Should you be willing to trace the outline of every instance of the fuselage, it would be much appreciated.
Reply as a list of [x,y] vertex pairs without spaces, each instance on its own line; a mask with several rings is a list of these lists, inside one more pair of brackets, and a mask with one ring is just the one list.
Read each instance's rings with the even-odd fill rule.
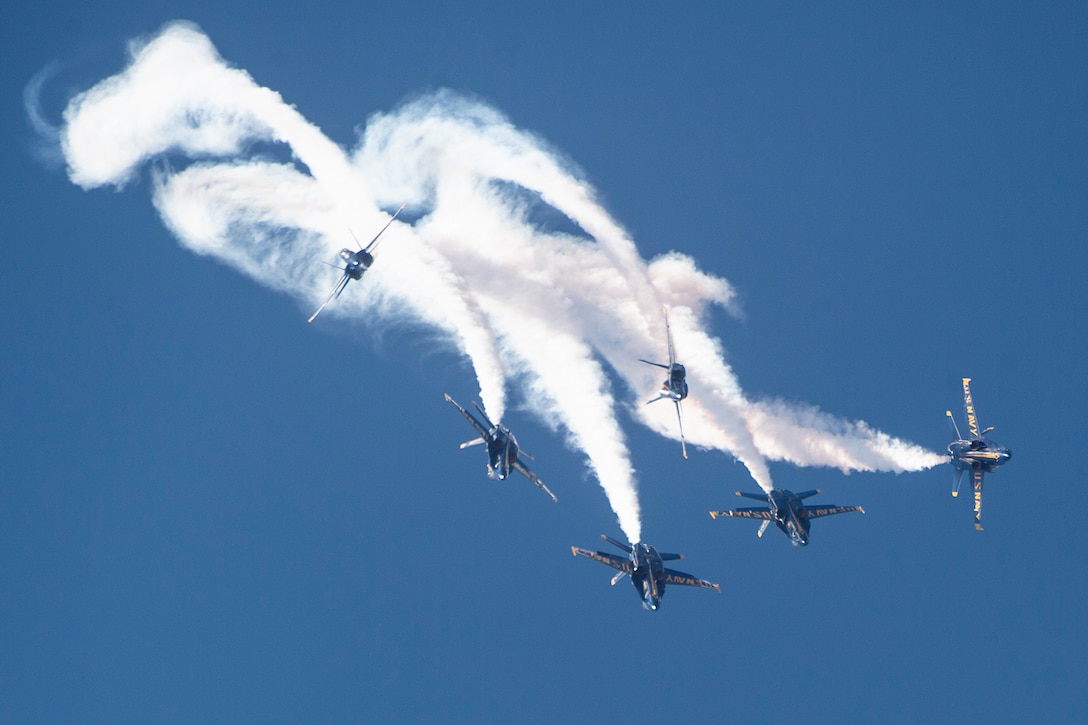
[[519,448],[516,439],[509,429],[501,425],[493,425],[488,433],[487,445],[489,457],[488,472],[490,477],[502,480],[509,476],[514,465],[517,461]]
[[672,363],[669,369],[669,376],[665,383],[665,388],[667,389],[669,397],[675,400],[682,400],[688,396],[688,385],[686,382],[686,369],[681,363]]
[[788,536],[794,547],[799,548],[807,545],[810,528],[810,522],[807,510],[798,496],[790,491],[782,489],[774,489],[768,496],[771,510],[776,526]]
[[355,251],[345,248],[341,250],[340,255],[346,265],[344,271],[352,280],[359,280],[365,271],[370,267],[374,260],[373,256],[364,250]]
[[663,560],[658,552],[650,545],[643,543],[633,544],[633,549],[630,555],[633,570],[631,574],[631,580],[647,610],[654,611],[658,609],[665,590],[665,577]]
[[1011,459],[1012,454],[1009,449],[986,438],[956,440],[949,444],[948,451],[953,467],[958,470],[980,470],[986,472],[991,472]]

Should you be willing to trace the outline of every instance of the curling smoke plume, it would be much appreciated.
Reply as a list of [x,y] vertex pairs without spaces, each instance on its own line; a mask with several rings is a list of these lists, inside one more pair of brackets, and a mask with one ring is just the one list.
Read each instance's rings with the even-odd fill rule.
[[[322,315],[420,321],[442,330],[472,362],[487,415],[498,422],[504,414],[506,382],[521,384],[528,404],[544,421],[559,420],[571,445],[583,451],[630,541],[642,540],[637,487],[603,361],[625,381],[624,399],[638,419],[660,434],[679,437],[672,405],[642,405],[660,386],[661,371],[637,361],[666,354],[662,305],[669,307],[677,358],[686,364],[693,395],[684,401],[685,431],[691,444],[728,452],[742,462],[765,491],[772,488],[767,459],[853,470],[914,471],[944,462],[943,457],[855,423],[784,402],[747,400],[718,343],[699,322],[710,303],[730,308],[735,294],[727,281],[700,272],[691,258],[674,252],[646,263],[629,237],[595,200],[593,189],[535,137],[516,128],[494,109],[449,92],[434,93],[370,120],[357,148],[346,153],[272,90],[258,86],[246,72],[226,65],[205,35],[192,25],[176,22],[149,41],[132,44],[130,67],[73,99],[65,111],[62,144],[72,181],[85,188],[125,184],[153,159],[154,202],[168,227],[194,252],[215,257],[268,286],[296,296],[306,308],[316,307],[335,283],[335,275],[317,261],[334,259],[339,248],[354,245],[348,227],[362,238],[388,221],[386,210],[407,202],[415,223],[393,222],[379,251],[379,262]],[[531,220],[543,212],[567,221],[570,233],[543,230]],[[292,161],[270,160],[289,149]]]

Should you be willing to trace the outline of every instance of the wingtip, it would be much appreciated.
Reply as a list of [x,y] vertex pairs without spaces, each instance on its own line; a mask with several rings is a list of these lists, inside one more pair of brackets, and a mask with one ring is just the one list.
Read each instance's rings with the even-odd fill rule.
[[735,496],[740,497],[743,495],[740,491],[736,491],[735,494]]
[[720,584],[714,584],[713,587],[718,593],[722,592]]
[[864,515],[866,513],[863,507],[859,506],[858,509],[858,511]]
[[710,515],[712,519],[716,519],[718,517],[719,513],[720,512],[714,511],[709,511],[709,515]]
[[958,491],[953,491],[951,495],[954,498],[958,497]]
[[577,556],[578,554],[578,548],[575,546],[571,546],[571,551],[573,556]]

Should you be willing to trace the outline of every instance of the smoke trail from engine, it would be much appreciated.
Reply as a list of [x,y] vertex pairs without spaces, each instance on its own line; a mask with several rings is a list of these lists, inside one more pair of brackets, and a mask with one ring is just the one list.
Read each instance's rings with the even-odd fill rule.
[[[723,356],[720,342],[702,328],[701,317],[711,303],[731,309],[735,295],[727,281],[701,272],[692,258],[673,252],[647,263],[624,231],[595,200],[592,188],[540,140],[516,128],[493,108],[447,91],[430,94],[370,120],[357,148],[348,154],[275,93],[223,62],[206,36],[192,25],[175,22],[149,41],[132,44],[130,66],[73,99],[65,111],[62,144],[72,181],[85,188],[125,184],[151,163],[155,204],[166,223],[188,249],[223,261],[267,286],[294,295],[309,309],[325,298],[336,278],[317,261],[334,258],[340,247],[355,247],[348,230],[377,231],[389,218],[384,210],[407,203],[415,223],[393,222],[379,251],[379,263],[322,315],[422,322],[443,331],[473,364],[485,409],[495,422],[504,416],[507,383],[520,385],[529,408],[546,422],[559,421],[573,447],[583,451],[630,541],[642,539],[637,486],[604,362],[624,383],[623,398],[639,420],[660,434],[679,437],[671,404],[641,405],[660,385],[661,371],[637,362],[666,355],[662,305],[668,306],[678,358],[687,365],[693,395],[684,401],[685,434],[694,445],[726,451],[742,462],[765,491],[773,488],[767,459],[853,470],[918,470],[944,461],[940,456],[857,423],[847,423],[819,411],[777,401],[749,402]],[[562,224],[543,225],[534,221],[543,215]],[[290,161],[272,159],[289,149]]]

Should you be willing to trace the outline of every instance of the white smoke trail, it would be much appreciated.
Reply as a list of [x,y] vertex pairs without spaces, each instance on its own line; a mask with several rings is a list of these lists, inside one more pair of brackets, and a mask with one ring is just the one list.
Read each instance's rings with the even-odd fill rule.
[[[640,517],[635,480],[606,375],[598,360],[604,360],[637,395],[631,406],[638,419],[663,435],[679,437],[671,404],[641,405],[660,386],[661,371],[637,361],[665,356],[663,304],[669,307],[678,358],[688,366],[693,395],[684,402],[685,430],[692,444],[728,451],[742,461],[765,491],[773,487],[766,459],[852,470],[917,470],[944,459],[857,423],[846,423],[815,410],[778,402],[749,402],[723,357],[720,343],[703,329],[699,320],[709,303],[731,308],[734,292],[726,281],[700,272],[691,258],[671,252],[647,265],[631,239],[595,200],[592,188],[534,137],[519,130],[493,109],[448,92],[433,94],[370,120],[357,150],[349,156],[272,91],[258,86],[244,71],[225,66],[208,39],[191,25],[173,24],[146,44],[132,46],[130,67],[74,99],[66,110],[63,146],[73,182],[85,187],[126,183],[149,159],[178,152],[197,161],[179,172],[161,163],[155,173],[155,202],[167,224],[190,250],[220,259],[269,286],[316,306],[336,280],[315,263],[352,244],[346,229],[377,230],[388,217],[380,210],[406,202],[420,217],[414,225],[394,223],[364,284],[337,300],[324,314],[417,319],[443,330],[473,362],[485,407],[494,421],[503,416],[507,375],[523,385],[529,406],[546,421],[560,420],[572,445],[584,451],[629,541],[640,541]],[[258,143],[282,142],[302,165],[261,160],[246,148]],[[541,231],[531,220],[542,211],[570,221],[585,234]]]

